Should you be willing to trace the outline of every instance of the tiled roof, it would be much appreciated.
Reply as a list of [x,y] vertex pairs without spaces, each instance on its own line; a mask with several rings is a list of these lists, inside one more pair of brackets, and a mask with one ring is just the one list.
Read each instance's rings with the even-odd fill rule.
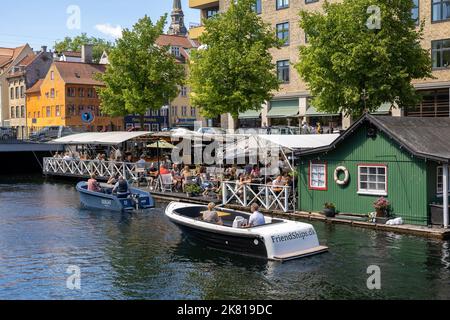
[[32,63],[37,56],[33,53],[32,53],[23,58],[17,65],[22,66],[27,66]]
[[162,35],[157,39],[156,43],[161,46],[178,46],[187,49],[195,48],[199,46],[198,42],[192,40],[187,37],[183,36],[169,35]]
[[38,80],[30,89],[26,90],[27,95],[28,94],[33,93],[38,93],[40,92],[40,88],[44,80],[42,79]]
[[300,155],[315,154],[324,152],[328,152],[334,149],[343,142],[355,132],[357,128],[367,123],[371,124],[394,140],[403,148],[418,158],[427,159],[431,159],[437,161],[450,162],[450,141],[448,138],[450,135],[450,118],[424,118],[406,117],[376,116],[366,114],[359,119],[336,140],[331,145],[298,153]]
[[94,64],[90,64],[78,62],[66,62],[58,61],[54,63],[62,78],[66,84],[75,84],[98,85],[103,85],[103,82],[99,81],[94,78],[95,74],[100,73],[104,73],[106,69],[106,65]]
[[13,48],[6,48],[0,47],[0,67],[5,67],[17,58],[21,52],[25,47],[26,46],[19,46],[21,47]]
[[81,52],[69,51],[63,51],[62,54],[67,57],[81,58]]

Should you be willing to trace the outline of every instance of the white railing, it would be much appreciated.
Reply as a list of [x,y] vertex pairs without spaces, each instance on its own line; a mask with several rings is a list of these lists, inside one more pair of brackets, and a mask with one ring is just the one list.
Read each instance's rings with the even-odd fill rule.
[[[254,203],[256,203],[267,210],[279,210],[286,212],[295,211],[294,204],[294,196],[292,192],[293,188],[290,186],[286,186],[274,187],[270,185],[256,184],[247,184],[241,185],[236,182],[222,182],[222,198],[223,205],[234,203],[244,207],[247,207]],[[282,191],[275,191],[274,188],[280,190]]]
[[135,163],[130,163],[110,161],[90,160],[66,160],[58,158],[44,158],[43,173],[46,175],[60,175],[76,177],[89,177],[92,173],[98,178],[108,179],[118,174],[123,176],[127,179],[137,179],[139,172]]

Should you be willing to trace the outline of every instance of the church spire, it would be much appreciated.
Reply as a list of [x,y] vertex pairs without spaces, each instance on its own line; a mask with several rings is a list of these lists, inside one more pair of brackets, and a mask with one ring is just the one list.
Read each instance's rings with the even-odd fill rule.
[[177,35],[186,36],[188,31],[187,30],[184,23],[184,15],[181,4],[181,0],[173,0],[173,9],[171,15],[172,20],[169,29],[168,34],[171,35]]

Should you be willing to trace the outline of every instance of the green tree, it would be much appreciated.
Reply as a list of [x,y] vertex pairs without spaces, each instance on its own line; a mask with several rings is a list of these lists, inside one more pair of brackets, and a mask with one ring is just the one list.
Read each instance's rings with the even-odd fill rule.
[[420,98],[411,83],[413,79],[431,77],[431,60],[429,52],[421,47],[420,42],[423,37],[423,23],[416,29],[416,24],[411,15],[413,4],[412,0],[345,0],[341,3],[331,4],[327,2],[324,5],[324,13],[309,13],[303,10],[300,14],[300,26],[308,36],[308,44],[300,47],[300,60],[296,67],[299,73],[308,84],[313,97],[312,104],[320,111],[333,113],[342,112],[348,115],[358,116],[366,112],[375,112],[384,102],[395,103],[400,107],[414,106]]
[[73,51],[77,52],[81,51],[83,45],[93,45],[93,62],[98,63],[100,60],[104,51],[108,53],[115,45],[111,42],[100,38],[92,37],[88,37],[86,33],[82,33],[81,35],[72,38],[70,37],[65,37],[64,40],[55,43],[54,50],[60,53],[64,51]]
[[278,89],[280,83],[276,75],[275,69],[269,49],[282,46],[282,42],[278,39],[269,24],[264,23],[260,17],[253,11],[254,0],[240,0],[236,2],[232,1],[227,11],[204,21],[205,31],[199,39],[203,47],[193,53],[190,65],[191,104],[201,108],[203,116],[213,118],[225,113],[230,113],[233,117],[237,126],[239,114],[249,110],[260,110],[263,103],[272,98],[272,92]]
[[170,52],[168,47],[158,46],[156,42],[158,38],[163,32],[167,16],[160,17],[162,18],[154,25],[149,17],[145,16],[136,23],[131,30],[127,29],[123,30],[122,38],[116,41],[116,46],[111,51],[109,55],[110,64],[104,74],[100,75],[100,79],[107,85],[99,90],[99,95],[102,101],[101,106],[103,112],[111,116],[124,116],[130,114],[140,115],[142,129],[144,124],[144,115],[149,110],[158,110],[176,97],[178,93],[178,87],[183,84],[185,73],[183,65],[179,64]]

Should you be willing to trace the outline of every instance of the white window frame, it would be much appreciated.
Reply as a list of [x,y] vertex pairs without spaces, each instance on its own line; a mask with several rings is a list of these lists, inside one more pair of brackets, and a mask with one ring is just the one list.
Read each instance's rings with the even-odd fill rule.
[[[379,164],[361,164],[359,165],[358,166],[358,194],[365,195],[387,196],[388,194],[388,169],[387,165]],[[385,190],[363,189],[361,187],[361,170],[362,168],[366,168],[368,169],[373,168],[377,168],[377,169],[381,168],[385,169],[385,182],[384,180]],[[371,182],[378,184],[383,182],[375,181],[377,182]],[[368,172],[367,176],[371,175]],[[376,176],[379,176],[377,172]],[[369,181],[366,182],[369,183]]]
[[[436,181],[436,192],[438,197],[442,197],[443,195],[443,174],[443,168],[442,166],[438,166],[436,170],[437,180]],[[439,189],[439,178],[441,178],[441,185],[442,185]],[[449,178],[449,182],[448,187],[450,193],[450,176]]]
[[[327,168],[327,163],[325,162],[318,162],[310,161],[309,174],[309,189],[311,190],[326,191],[328,188],[327,173],[328,175]],[[315,167],[323,169],[324,178],[324,182],[323,185],[321,185],[313,186],[313,172]]]

